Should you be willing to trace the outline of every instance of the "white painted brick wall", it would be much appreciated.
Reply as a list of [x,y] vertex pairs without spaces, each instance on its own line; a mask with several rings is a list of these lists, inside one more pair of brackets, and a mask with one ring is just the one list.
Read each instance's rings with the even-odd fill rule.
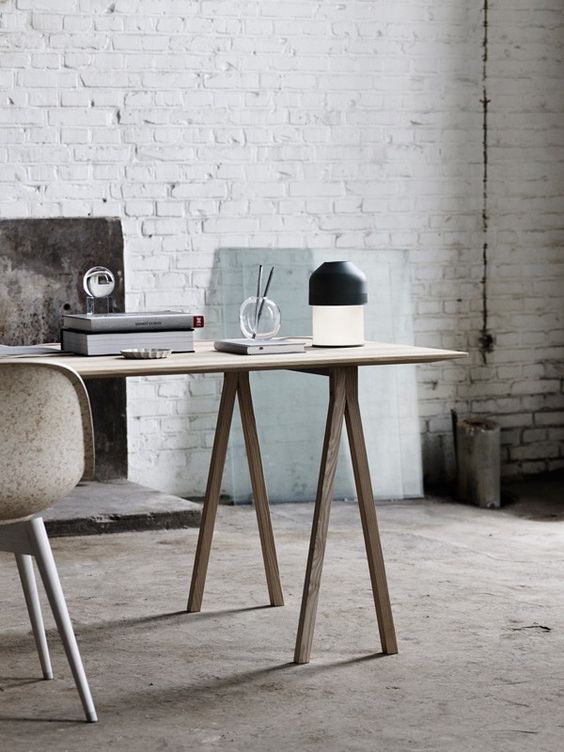
[[564,46],[563,7],[557,2],[526,4],[521,0],[516,5],[503,0],[494,5],[491,17],[493,27],[491,97],[498,105],[491,118],[491,154],[492,171],[490,191],[495,208],[495,222],[489,239],[494,247],[491,291],[496,303],[492,311],[492,327],[505,344],[492,355],[491,362],[506,382],[508,398],[518,401],[514,415],[522,416],[515,436],[509,436],[504,448],[507,473],[528,473],[564,468],[564,457],[562,437],[564,335],[563,331],[564,261],[562,250],[564,242],[564,98],[561,85],[564,68],[562,53]]
[[[217,246],[411,249],[418,344],[470,349],[470,363],[420,368],[420,397],[426,473],[435,480],[453,471],[449,408],[489,415],[502,422],[505,475],[562,468],[563,379],[562,288],[564,221],[563,13],[559,0],[497,0],[489,10],[488,291],[489,325],[497,343],[485,366],[477,349],[482,319],[482,12],[471,0],[305,0],[285,3],[273,0],[4,0],[0,7],[0,217],[75,216],[120,216],[124,226],[129,308],[186,306],[205,311],[207,282]],[[202,493],[217,402],[217,380],[165,379],[129,382],[130,475],[136,480],[178,493]]]

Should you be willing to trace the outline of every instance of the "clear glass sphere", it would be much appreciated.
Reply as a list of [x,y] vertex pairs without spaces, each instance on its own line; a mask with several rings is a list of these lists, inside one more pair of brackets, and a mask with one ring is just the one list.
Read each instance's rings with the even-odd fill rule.
[[87,295],[94,298],[104,298],[108,297],[114,292],[115,286],[115,278],[112,272],[107,268],[100,266],[90,268],[84,275],[83,280],[83,288]]
[[261,339],[274,337],[279,332],[281,321],[281,317],[279,307],[275,302],[268,298],[258,298],[254,296],[248,298],[241,304],[239,317],[241,333],[247,338],[251,338],[256,337]]

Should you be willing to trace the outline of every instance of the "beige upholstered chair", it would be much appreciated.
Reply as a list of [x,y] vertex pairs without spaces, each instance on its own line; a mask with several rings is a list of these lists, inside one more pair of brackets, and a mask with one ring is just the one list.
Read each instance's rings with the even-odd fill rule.
[[31,557],[36,561],[88,721],[95,722],[97,717],[42,518],[36,515],[69,493],[84,475],[91,475],[93,470],[93,430],[88,396],[81,378],[71,369],[54,363],[12,362],[0,363],[0,550],[14,552],[44,677],[53,678]]

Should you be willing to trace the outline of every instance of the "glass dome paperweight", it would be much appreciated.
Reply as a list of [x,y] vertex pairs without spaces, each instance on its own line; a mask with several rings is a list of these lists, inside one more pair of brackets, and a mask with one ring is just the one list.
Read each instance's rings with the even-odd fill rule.
[[281,320],[280,310],[277,304],[269,298],[252,296],[248,298],[241,304],[239,316],[241,331],[245,338],[253,339],[256,338],[265,339],[273,337],[277,334],[280,328]]

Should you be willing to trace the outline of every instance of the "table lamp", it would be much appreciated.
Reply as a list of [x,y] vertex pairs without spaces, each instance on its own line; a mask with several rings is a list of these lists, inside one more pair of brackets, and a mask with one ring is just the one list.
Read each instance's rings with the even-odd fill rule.
[[364,346],[364,306],[367,302],[367,289],[366,278],[362,271],[349,261],[332,261],[324,263],[313,272],[309,280],[309,303],[312,307],[313,345],[322,347]]

